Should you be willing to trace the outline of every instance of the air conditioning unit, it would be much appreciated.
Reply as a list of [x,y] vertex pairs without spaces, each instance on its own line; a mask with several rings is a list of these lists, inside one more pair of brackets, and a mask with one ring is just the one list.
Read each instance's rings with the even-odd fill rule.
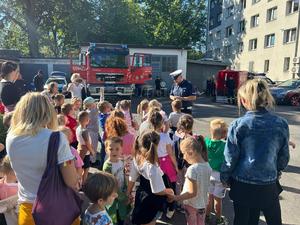
[[298,64],[300,63],[300,57],[294,57],[293,59],[293,63]]

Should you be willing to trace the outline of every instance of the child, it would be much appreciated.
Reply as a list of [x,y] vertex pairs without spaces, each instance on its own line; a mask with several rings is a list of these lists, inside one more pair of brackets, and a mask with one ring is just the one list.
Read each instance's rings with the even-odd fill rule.
[[76,97],[72,97],[71,102],[71,103],[73,106],[73,117],[76,118],[77,118],[78,115],[81,109],[82,104],[82,100],[80,98]]
[[75,148],[77,148],[77,144],[78,144],[76,136],[76,132],[77,122],[73,115],[74,115],[73,106],[73,105],[69,103],[66,103],[62,105],[62,112],[65,117],[65,126],[69,127],[71,130],[73,135],[73,139],[71,145]]
[[131,192],[138,177],[140,178],[140,184],[137,189],[135,199],[134,209],[132,213],[132,220],[133,224],[155,224],[157,219],[159,219],[166,203],[166,196],[174,194],[173,190],[169,188],[166,188],[164,181],[165,176],[158,164],[157,148],[160,140],[160,136],[157,132],[153,131],[148,131],[138,138],[136,139],[135,146],[135,154],[132,166],[130,171],[129,182],[127,192],[127,196],[131,199]]
[[131,101],[129,100],[123,100],[121,101],[120,102],[120,110],[124,113],[125,119],[126,122],[128,127],[128,131],[133,134],[137,133],[136,132],[137,127],[138,129],[136,122],[134,121],[130,110],[131,106]]
[[[168,134],[162,132],[163,120],[162,115],[158,112],[154,112],[149,118],[149,120],[154,130],[159,133],[160,137],[160,139],[157,151],[159,162],[160,167],[169,179],[171,187],[175,193],[176,190],[176,186],[177,176],[178,167],[177,163],[172,146],[172,142]],[[168,207],[166,215],[170,220],[173,216],[175,211],[175,203],[170,203],[172,204],[168,204]]]
[[180,100],[175,100],[171,102],[172,108],[173,113],[170,113],[169,118],[169,124],[171,132],[170,133],[172,137],[170,138],[172,138],[177,129],[177,124],[181,116],[185,114],[181,113],[182,103]]
[[103,133],[102,138],[103,142],[105,139],[105,124],[106,120],[110,114],[112,108],[110,103],[107,101],[101,101],[103,102],[99,102],[97,106],[99,111],[99,116],[100,126]]
[[62,114],[58,114],[57,116],[58,126],[65,126],[66,124],[66,119],[64,115]]
[[[83,102],[84,107],[89,116],[89,122],[87,126],[87,129],[91,138],[92,146],[93,149],[96,153],[98,149],[99,135],[99,124],[98,115],[99,115],[97,107],[95,101],[96,100],[91,97],[87,97]],[[91,161],[93,162],[97,161],[95,157],[92,157]]]
[[79,113],[78,118],[79,125],[76,130],[76,134],[78,142],[78,148],[79,154],[84,163],[83,167],[83,171],[82,180],[83,185],[86,180],[90,166],[90,154],[94,155],[94,157],[96,153],[92,146],[92,144],[90,136],[88,130],[86,129],[88,124],[89,124],[89,115],[87,112],[83,111]]
[[108,213],[112,219],[114,224],[123,225],[125,220],[128,215],[130,211],[130,207],[128,204],[128,199],[126,194],[127,188],[127,184],[125,172],[125,166],[124,161],[121,160],[122,147],[123,143],[122,139],[118,137],[108,138],[105,142],[105,150],[107,155],[107,159],[103,166],[103,171],[112,174],[117,179],[118,183],[118,196],[112,205],[107,207]]
[[[169,124],[168,117],[165,111],[162,110],[162,105],[158,100],[154,99],[149,102],[149,111],[151,111],[151,109],[158,108],[161,115],[162,115],[163,119],[163,132],[167,133],[169,130]],[[145,116],[148,117],[148,116],[149,115]]]
[[140,116],[141,120],[141,122],[145,121],[147,119],[146,116],[148,112],[149,108],[149,101],[146,99],[144,99],[144,101],[143,99],[137,107],[137,112]]
[[54,106],[57,114],[61,114],[61,107],[64,103],[65,98],[63,94],[57,94],[53,97],[54,101]]
[[1,162],[0,163],[0,177],[4,177],[0,180],[0,198],[1,202],[0,209],[1,213],[4,213],[4,218],[5,216],[6,223],[3,221],[1,221],[1,215],[0,218],[0,224],[2,222],[5,224],[17,224],[17,213],[16,215],[17,202],[18,196],[17,198],[18,187],[17,180],[14,172],[11,166],[10,161],[8,156],[5,156]]
[[189,225],[205,225],[205,210],[207,203],[207,196],[208,192],[211,169],[207,161],[207,154],[205,144],[203,139],[200,135],[200,137],[189,137],[183,140],[180,145],[181,150],[183,154],[184,158],[190,165],[187,170],[185,177],[184,187],[180,195],[174,196],[170,198],[170,200],[183,201],[187,223]]
[[214,200],[216,203],[215,209],[216,217],[216,225],[224,224],[224,219],[222,216],[222,199],[225,197],[226,189],[223,185],[220,180],[220,172],[221,166],[224,162],[224,155],[225,141],[227,133],[227,124],[223,120],[219,119],[215,119],[210,122],[210,130],[211,138],[205,138],[205,143],[207,148],[208,154],[208,158],[209,164],[212,169],[212,173],[210,179],[209,196],[209,200],[206,213],[207,219],[209,219],[210,213],[214,206]]
[[[80,156],[75,148],[70,145],[70,148],[72,153],[75,158],[75,167],[79,176],[82,177],[83,169],[82,170],[83,162]],[[59,129],[59,131],[63,132],[66,136],[70,144],[73,139],[71,130],[68,127],[64,126],[60,126]]]
[[234,208],[234,225],[247,224],[258,224],[260,213],[262,211],[268,224],[282,224],[279,194],[282,189],[278,181],[279,175],[287,166],[290,158],[289,149],[289,129],[287,121],[273,113],[274,104],[274,100],[269,90],[268,84],[263,79],[253,79],[246,82],[239,88],[238,95],[238,103],[239,107],[243,106],[247,111],[243,116],[232,122],[229,128],[224,151],[225,161],[221,168],[220,179],[223,184],[230,186],[230,193],[229,195],[233,202]]
[[83,190],[85,194],[89,199],[92,203],[85,212],[83,220],[83,225],[113,225],[112,219],[111,219],[106,210],[107,205],[112,205],[114,201],[118,196],[117,192],[118,188],[117,180],[111,174],[104,172],[98,172],[100,173],[95,173],[90,176],[83,187]]

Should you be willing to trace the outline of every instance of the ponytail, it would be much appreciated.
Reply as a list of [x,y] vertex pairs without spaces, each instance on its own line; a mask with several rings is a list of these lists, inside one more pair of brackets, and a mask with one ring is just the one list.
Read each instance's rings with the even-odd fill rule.
[[206,163],[207,161],[208,163],[208,154],[207,149],[204,138],[202,135],[195,135],[194,137],[197,142],[199,143],[200,147],[200,152],[199,152]]
[[142,108],[141,110],[142,106],[141,108],[141,102],[137,107],[137,114],[141,115],[142,113]]
[[203,136],[199,135],[195,136],[186,138],[180,143],[180,147],[181,149],[185,149],[189,151],[193,151],[201,155],[201,156],[205,162],[208,162],[208,155],[206,145]]
[[152,164],[157,164],[158,162],[157,148],[160,140],[160,135],[155,131],[148,131],[141,136],[137,138],[136,137],[135,148],[135,157],[138,155],[140,155],[147,161]]

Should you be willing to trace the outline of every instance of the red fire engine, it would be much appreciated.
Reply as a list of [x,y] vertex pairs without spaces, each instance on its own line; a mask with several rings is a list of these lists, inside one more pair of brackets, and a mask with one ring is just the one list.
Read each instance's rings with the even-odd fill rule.
[[104,94],[112,96],[125,96],[129,97],[133,95],[135,87],[135,85],[141,85],[145,84],[145,81],[151,80],[152,76],[151,57],[149,54],[137,53],[130,55],[127,45],[107,44],[92,44],[81,46],[79,58],[79,63],[75,64],[71,58],[71,73],[79,73],[82,78],[86,80],[87,86],[92,96],[99,97],[100,93],[104,88]]

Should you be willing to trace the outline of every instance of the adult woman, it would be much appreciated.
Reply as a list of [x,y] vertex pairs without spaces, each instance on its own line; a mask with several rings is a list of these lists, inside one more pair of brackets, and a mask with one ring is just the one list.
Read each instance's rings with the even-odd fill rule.
[[[51,134],[57,127],[57,122],[55,110],[47,98],[39,93],[29,93],[22,97],[20,101],[16,106],[12,120],[10,130],[8,134],[6,142],[8,154],[11,160],[11,163],[19,183],[19,204],[20,202],[19,212],[18,225],[32,225],[34,222],[31,214],[33,202],[35,201],[40,182],[47,164],[47,155],[49,139]],[[63,179],[66,185],[74,189],[75,189],[78,183],[78,178],[73,161],[74,157],[71,152],[68,142],[64,134],[61,133],[59,147],[57,155],[57,159]]]
[[288,146],[289,136],[289,129],[286,120],[268,111],[268,108],[272,108],[274,104],[274,99],[270,93],[266,82],[259,79],[255,79],[249,81],[240,88],[238,92],[238,104],[246,108],[247,112],[244,116],[232,122],[228,132],[228,137],[224,153],[226,162],[221,169],[221,181],[231,186],[229,195],[233,201],[235,214],[234,225],[249,224],[253,225],[258,224],[260,211],[263,211],[265,217],[268,225],[282,225],[279,198],[279,194],[282,190],[278,181],[280,172],[287,166],[289,159],[289,150]]
[[53,101],[53,97],[57,94],[59,93],[58,88],[58,84],[55,82],[50,82],[47,86],[47,90],[45,90],[42,92],[40,93],[43,95],[47,97],[51,103],[55,103]]
[[15,106],[19,100],[21,96],[19,89],[17,88],[16,87],[14,83],[15,81],[18,77],[19,70],[18,69],[18,65],[15,63],[8,61],[3,63],[2,62],[1,71],[1,75],[2,79],[0,83],[0,94],[1,100],[3,104],[5,107],[5,112],[8,112],[13,111]]
[[71,92],[71,96],[72,98],[76,97],[80,99],[82,99],[82,91],[83,87],[84,87],[82,83],[82,79],[80,78],[80,74],[76,73],[74,73],[71,77],[71,82],[68,86],[67,91],[70,92]]

